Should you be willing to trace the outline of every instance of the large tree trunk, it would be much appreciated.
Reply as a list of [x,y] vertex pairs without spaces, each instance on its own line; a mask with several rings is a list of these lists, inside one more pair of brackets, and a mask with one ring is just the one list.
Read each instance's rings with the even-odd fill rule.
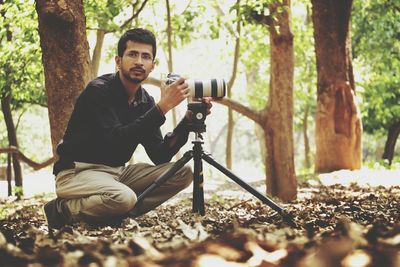
[[[6,125],[8,137],[9,145],[12,146],[18,147],[17,137],[15,127],[12,116],[11,107],[11,89],[9,89],[8,94],[2,96],[1,101],[1,105],[2,111],[4,115],[4,120]],[[22,189],[23,183],[23,179],[21,166],[17,154],[12,153],[12,164],[14,173],[15,185]],[[18,198],[23,194],[23,190],[16,190]]]
[[[271,59],[270,89],[268,102],[266,120],[263,126],[267,148],[266,170],[267,174],[267,193],[273,196],[276,196],[285,201],[288,201],[296,198],[297,190],[297,183],[295,174],[294,159],[293,124],[293,86],[294,64],[293,35],[290,28],[290,0],[284,0],[282,4],[286,10],[281,13],[276,14],[277,24],[268,28],[270,32]],[[269,9],[274,10],[277,6],[273,6]]]
[[383,156],[382,158],[388,160],[390,166],[392,163],[396,142],[400,133],[400,121],[397,121],[390,126],[389,129],[386,142],[384,151]]
[[297,195],[297,183],[294,164],[293,123],[293,85],[294,65],[293,36],[290,29],[290,0],[284,0],[282,4],[282,12],[278,14],[276,13],[277,6],[270,6],[270,13],[274,14],[276,21],[272,20],[270,16],[266,16],[257,12],[252,13],[253,19],[266,26],[270,32],[271,56],[271,72],[269,98],[266,108],[260,111],[256,111],[228,98],[223,99],[218,102],[231,108],[259,124],[263,128],[266,148],[266,156],[264,160],[266,168],[266,176],[267,194],[277,197],[283,201],[289,201],[295,199]]
[[314,31],[317,65],[317,89],[316,134],[316,153],[315,172],[328,172],[343,169],[360,169],[362,160],[361,146],[362,128],[361,120],[355,97],[355,90],[351,59],[351,47],[349,30],[352,0],[312,0]]
[[42,59],[44,67],[46,92],[48,100],[48,105],[53,151],[55,151],[56,145],[62,138],[77,97],[91,77],[90,64],[89,48],[86,35],[85,20],[82,0],[60,1],[56,1],[36,0],[36,8],[38,15],[40,40],[42,51]]

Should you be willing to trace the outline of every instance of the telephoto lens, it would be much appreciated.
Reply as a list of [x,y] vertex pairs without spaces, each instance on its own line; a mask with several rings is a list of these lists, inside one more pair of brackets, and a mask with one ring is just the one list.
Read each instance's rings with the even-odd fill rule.
[[[217,98],[221,98],[225,97],[226,93],[226,83],[224,79],[217,79],[213,78],[213,79],[202,80],[188,79],[186,81],[190,90],[190,98],[199,98],[208,97]],[[171,73],[167,75],[166,85],[170,84],[179,79],[180,75]]]
[[224,80],[222,79],[197,80],[193,80],[189,79],[185,82],[187,82],[190,89],[190,94],[192,98],[200,98],[205,97],[220,98],[224,97],[226,92],[226,84]]

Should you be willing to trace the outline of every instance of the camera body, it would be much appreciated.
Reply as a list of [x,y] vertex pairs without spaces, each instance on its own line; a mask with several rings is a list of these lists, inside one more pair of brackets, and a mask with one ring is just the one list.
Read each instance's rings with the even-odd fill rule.
[[[217,79],[213,78],[208,80],[201,80],[187,79],[186,82],[190,90],[190,97],[194,99],[199,98],[207,97],[218,98],[223,98],[226,93],[226,85],[225,80],[221,79]],[[180,78],[180,75],[171,73],[167,75],[165,83],[168,85]]]

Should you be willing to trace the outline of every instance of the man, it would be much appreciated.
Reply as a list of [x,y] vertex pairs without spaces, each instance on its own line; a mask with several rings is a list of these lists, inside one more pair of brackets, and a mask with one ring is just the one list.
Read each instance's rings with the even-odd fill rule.
[[[94,224],[105,224],[128,214],[133,217],[141,215],[153,209],[189,185],[194,177],[190,167],[185,166],[163,184],[152,192],[139,203],[136,203],[137,196],[173,165],[169,161],[187,141],[189,132],[187,126],[189,116],[185,116],[172,133],[169,133],[163,138],[159,127],[165,122],[165,114],[188,97],[190,93],[184,79],[180,78],[163,89],[158,103],[145,91],[141,84],[155,67],[156,41],[152,32],[139,28],[129,30],[123,34],[118,43],[118,55],[114,57],[118,69],[116,73],[103,75],[90,82],[77,100],[63,139],[57,147],[59,159],[54,166],[54,173],[56,177],[56,190],[57,198],[45,204],[44,209],[49,227],[58,229],[64,225],[79,221],[83,221]],[[143,145],[149,157],[156,166],[142,163],[125,166],[139,144]]]

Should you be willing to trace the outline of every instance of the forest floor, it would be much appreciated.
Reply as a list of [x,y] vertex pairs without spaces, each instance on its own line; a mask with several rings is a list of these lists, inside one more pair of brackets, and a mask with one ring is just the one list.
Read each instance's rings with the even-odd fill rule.
[[[400,185],[394,183],[383,186],[360,185],[347,178],[348,173],[339,173],[335,176],[331,176],[330,182],[313,179],[299,184],[297,200],[286,204],[280,204],[294,215],[293,220],[283,218],[268,206],[263,204],[241,188],[231,183],[223,183],[205,195],[206,216],[195,215],[191,211],[191,193],[187,192],[182,194],[153,211],[134,220],[129,218],[114,226],[96,227],[80,224],[65,227],[60,230],[49,231],[41,211],[41,206],[53,197],[53,194],[43,194],[17,201],[12,198],[0,198],[0,216],[5,219],[0,221],[0,266],[148,266],[204,266],[208,267],[239,266],[253,266],[270,267],[275,266],[320,267],[346,266],[351,267],[372,266],[393,267],[400,266]],[[263,181],[257,181],[250,184],[263,192]],[[339,184],[341,176],[346,182]],[[388,176],[382,175],[381,182]]]

